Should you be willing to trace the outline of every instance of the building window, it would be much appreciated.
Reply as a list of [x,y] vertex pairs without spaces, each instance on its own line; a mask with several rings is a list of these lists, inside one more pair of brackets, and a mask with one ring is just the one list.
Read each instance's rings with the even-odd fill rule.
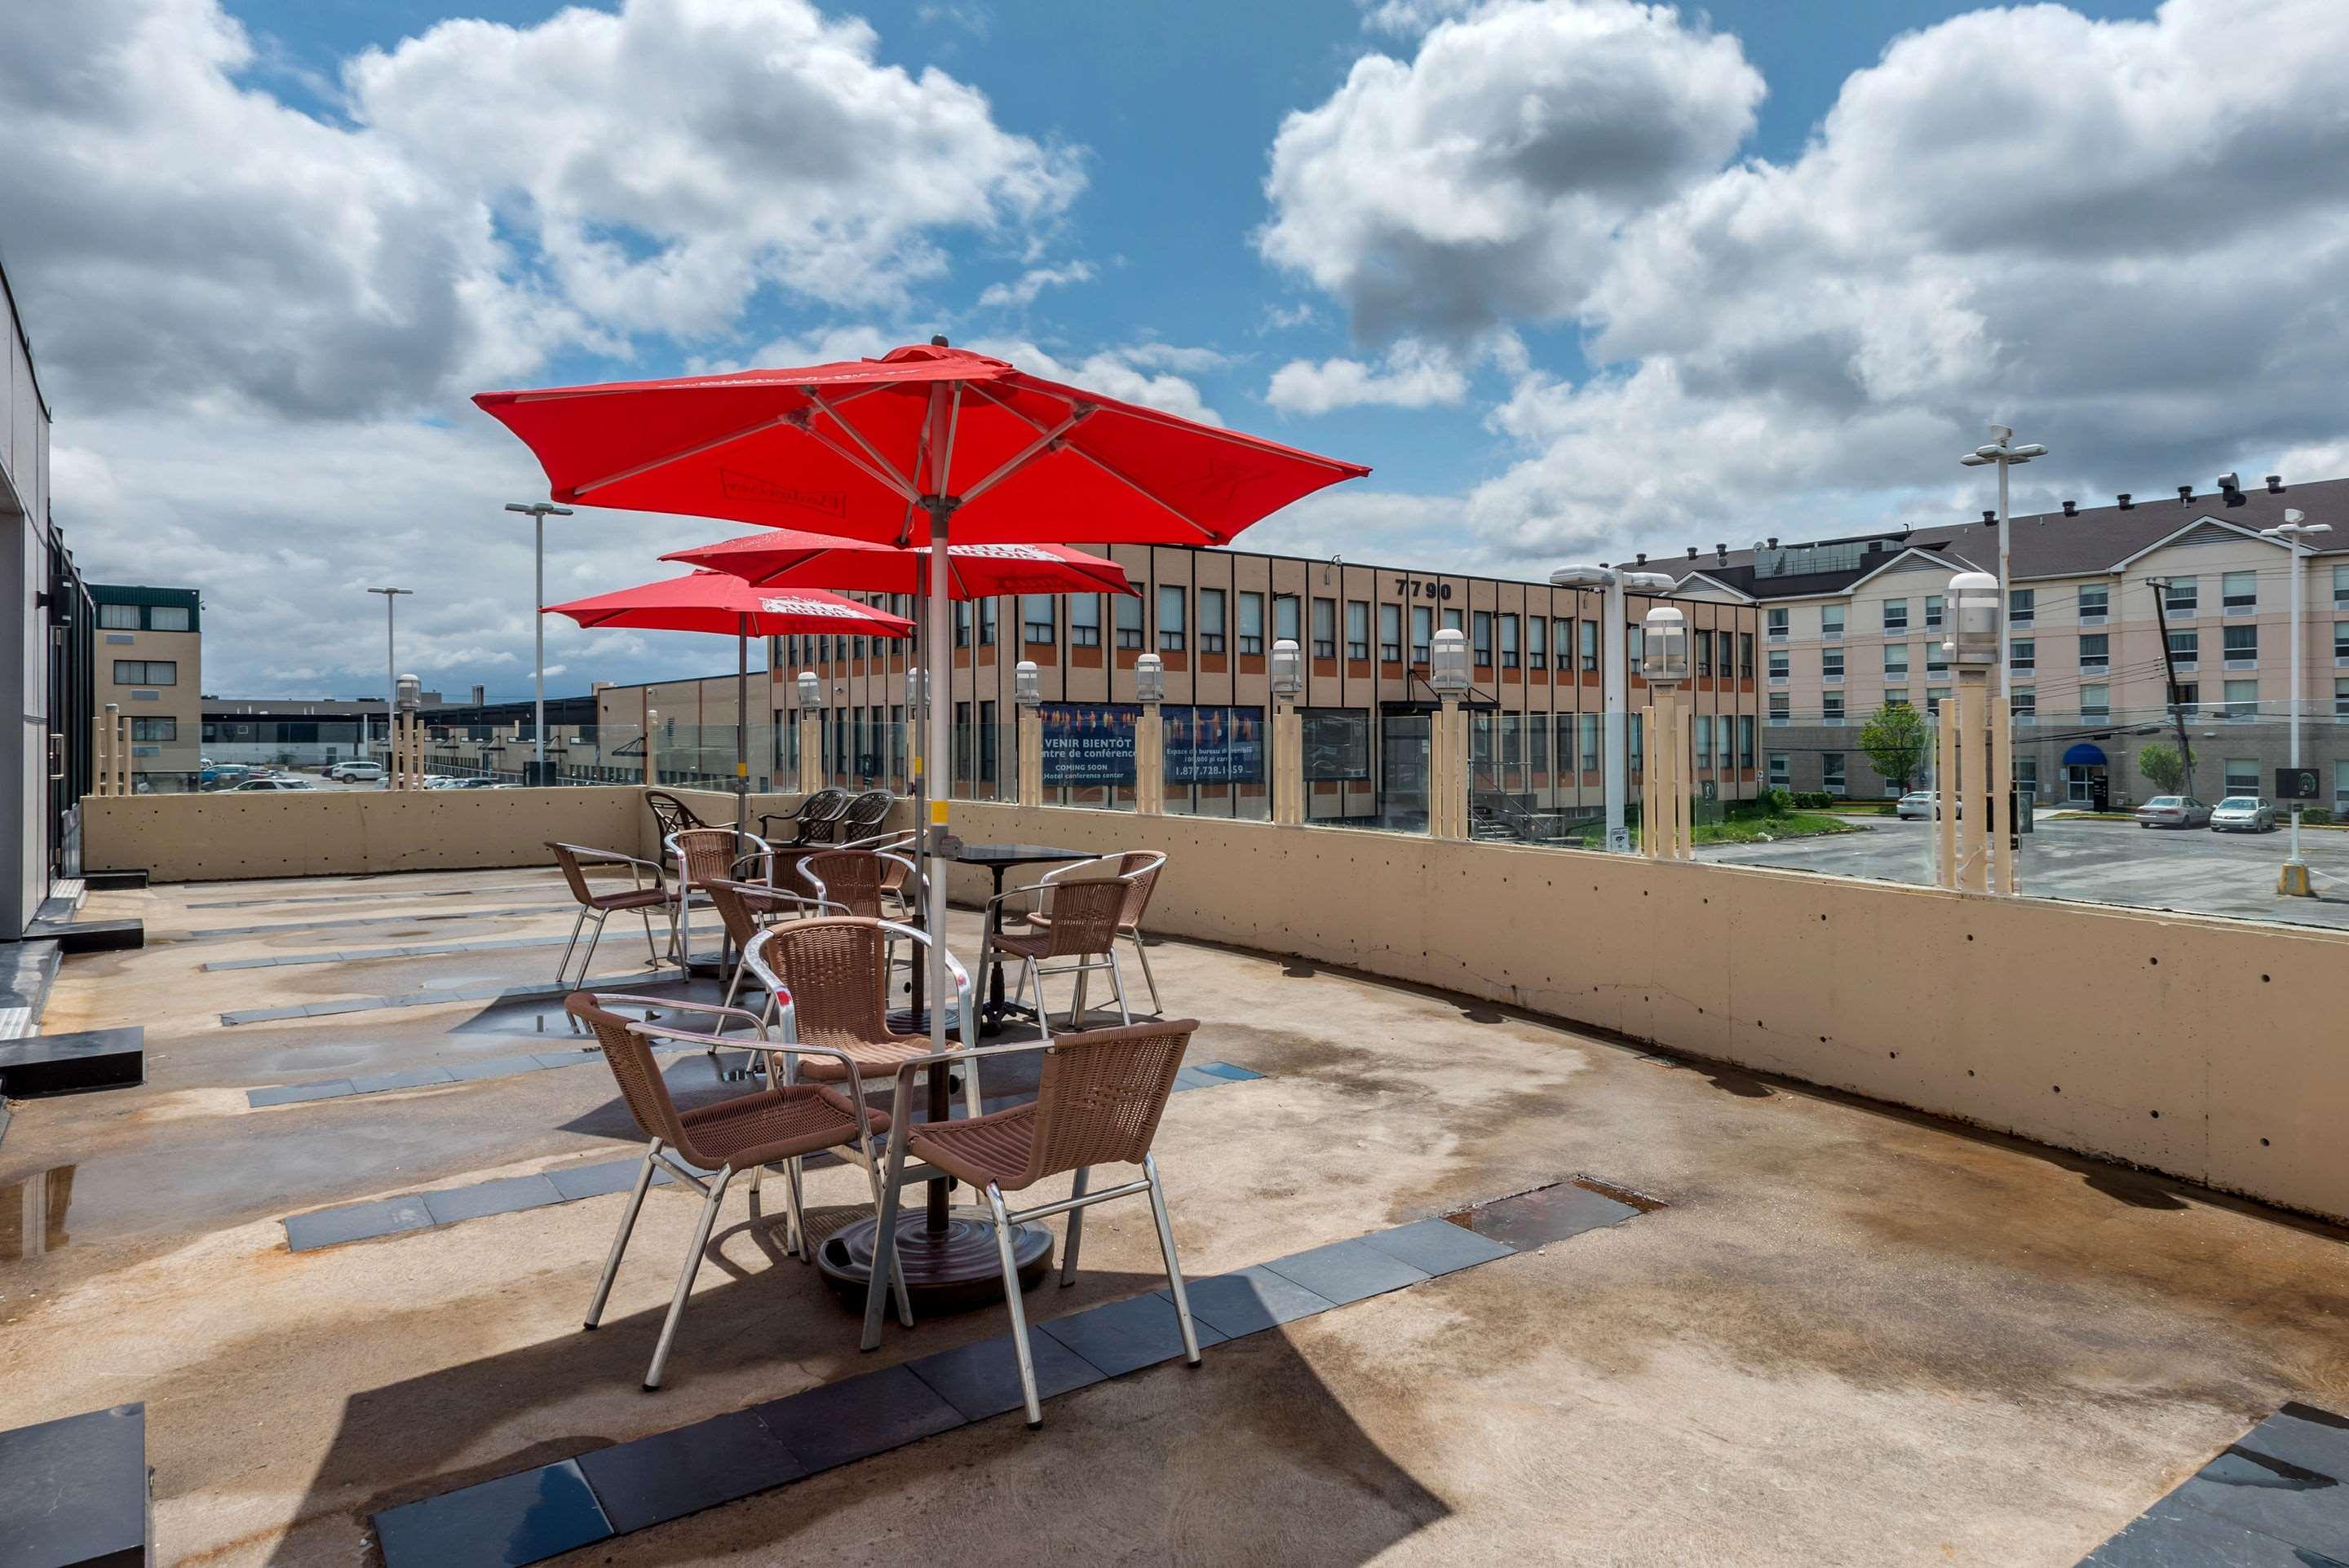
[[1889,707],[1907,707],[1911,706],[1910,700],[1905,688],[1894,690],[1888,690],[1885,695],[1884,705]]
[[2105,670],[2110,667],[2109,646],[2109,635],[2106,634],[2085,634],[2079,637],[2079,667],[2083,670]]
[[2349,564],[2336,564],[2332,569],[2333,602],[2336,609],[2349,610]]
[[1158,591],[1158,646],[1161,652],[1180,652],[1185,647],[1185,632],[1186,592],[1182,584],[1162,584]]
[[1627,734],[1628,738],[1627,758],[1629,770],[1635,774],[1642,772],[1644,765],[1644,728],[1642,717],[1639,713],[1627,715]]
[[1768,696],[1768,719],[1773,726],[1783,726],[1791,723],[1791,698],[1788,694],[1773,692]]
[[1694,748],[1694,766],[1699,772],[1711,771],[1713,766],[1713,727],[1706,716],[1700,714],[1694,717],[1692,723]]
[[1021,596],[1022,636],[1026,644],[1053,645],[1057,636],[1056,602],[1051,595],[1036,594]]
[[1821,753],[1824,790],[1829,795],[1843,796],[1847,789],[1844,754],[1837,752]]
[[1349,601],[1347,604],[1346,629],[1347,633],[1347,658],[1366,661],[1370,655],[1369,634],[1370,604],[1363,601]]
[[2349,620],[2333,623],[2333,651],[2336,665],[2349,664]]
[[1411,661],[1415,665],[1424,665],[1430,663],[1433,620],[1432,608],[1425,606],[1413,606],[1411,612],[1412,640]]
[[1783,648],[1773,648],[1767,651],[1767,676],[1773,683],[1790,679],[1790,651]]
[[1789,634],[1789,611],[1784,607],[1765,609],[1765,635],[1772,639],[1786,639]]
[[2168,634],[2168,647],[2173,663],[2190,667],[2199,665],[2199,630],[2172,630]]
[[1821,718],[1824,725],[1839,726],[1844,722],[1846,713],[1844,694],[1840,692],[1828,692],[1822,695]]
[[1698,629],[1690,634],[1695,652],[1695,667],[1693,673],[1698,678],[1709,678],[1713,673],[1712,641],[1709,633]]
[[1275,640],[1300,641],[1300,601],[1296,595],[1276,595],[1273,602]]
[[1535,774],[1547,774],[1549,764],[1549,722],[1546,716],[1538,713],[1526,716],[1525,722],[1525,740],[1528,767]]
[[2246,667],[2257,664],[2259,627],[2255,624],[2226,626],[2223,632],[2223,654],[2230,668]]
[[1547,656],[1546,633],[1547,619],[1541,616],[1527,616],[1526,624],[1527,667],[1535,669],[1546,668]]
[[1336,604],[1332,599],[1317,597],[1312,602],[1312,622],[1313,629],[1312,655],[1317,658],[1333,659],[1337,656],[1336,639]]
[[1101,641],[1101,596],[1097,594],[1081,594],[1071,598],[1069,605],[1070,632],[1069,640],[1071,647],[1099,647]]
[[114,660],[114,683],[119,686],[172,686],[177,685],[177,661],[160,661]]
[[2349,811],[2349,760],[2339,760],[2334,763],[2333,807],[2336,812]]
[[1265,652],[1264,634],[1264,596],[1261,593],[1241,592],[1238,595],[1238,652],[1244,655],[1261,655]]
[[100,629],[135,631],[140,629],[140,608],[137,604],[101,603],[97,606],[98,624]]
[[2037,784],[2037,760],[2035,757],[2018,756],[2013,760],[2013,784],[2017,790],[2035,795]]
[[1586,713],[1578,716],[1580,745],[1580,768],[1583,772],[1597,771],[1600,765],[1600,730],[1599,717],[1594,714]]
[[1644,670],[1644,626],[1635,624],[1626,628],[1627,670],[1635,675]]
[[1579,621],[1580,650],[1580,668],[1586,672],[1597,672],[1599,666],[1599,626],[1595,621],[1586,619]]
[[1477,668],[1489,668],[1493,663],[1494,615],[1489,612],[1479,611],[1474,613],[1472,619],[1472,661]]
[[1518,669],[1520,663],[1519,637],[1520,621],[1516,614],[1506,614],[1499,617],[1499,638],[1500,667],[1508,670]]
[[1754,715],[1736,715],[1735,723],[1739,744],[1739,767],[1741,770],[1751,770],[1754,766],[1756,745],[1756,722]]
[[[954,609],[954,645],[958,648],[968,647],[970,642],[972,617],[971,604],[968,600],[956,603]],[[829,663],[829,638],[819,636],[819,663]]]
[[2010,670],[2016,675],[2035,675],[2035,640],[2023,639],[2011,642]]
[[2223,760],[2223,790],[2226,795],[2259,796],[2261,792],[2261,778],[2258,758],[2228,758]]
[[2223,683],[2224,717],[2230,720],[2249,720],[2256,718],[2258,712],[2258,683],[2254,680],[2227,681]]
[[1822,679],[1826,681],[1841,681],[1845,675],[1845,651],[1840,647],[1823,648],[1821,655]]
[[993,784],[997,777],[998,755],[997,704],[992,701],[981,701],[978,705],[979,724],[978,743],[978,781],[982,784]]
[[2336,678],[2334,685],[2334,717],[2341,718],[2349,718],[2349,678]]
[[1940,639],[1930,639],[1926,645],[1926,667],[1929,675],[1946,675],[1949,667],[1946,643]]
[[2199,683],[2177,683],[2171,689],[2170,707],[2189,719],[2197,717],[2199,707]]
[[2222,577],[2222,606],[2228,614],[2256,613],[2257,605],[2257,573],[2254,570],[2225,573]]
[[1562,671],[1572,670],[1575,645],[1574,631],[1575,624],[1572,620],[1561,618],[1553,622],[1553,650],[1556,667]]
[[1824,639],[1839,639],[1844,635],[1846,606],[1839,604],[1822,606],[1821,616],[1821,633]]
[[1938,715],[1941,703],[1950,696],[1951,688],[1929,686],[1926,693],[1928,715]]
[[177,741],[177,719],[171,717],[135,717],[130,721],[131,738],[133,741],[165,742]]
[[2078,593],[2078,615],[2083,624],[2102,624],[2108,616],[2109,589],[2104,586],[2082,587]]
[[2199,579],[2195,578],[2168,579],[2163,586],[2163,602],[2165,612],[2170,615],[2194,616],[2197,613],[2199,604]]
[[1770,753],[1767,758],[1767,786],[1775,789],[1785,789],[1790,787],[1791,778],[1791,760],[1788,753]]
[[1199,605],[1199,648],[1202,653],[1219,654],[1226,652],[1226,592],[1220,589],[1202,588],[1198,590]]
[[2035,617],[2035,590],[2025,588],[2009,590],[2009,624],[2015,628],[2033,624]]
[[1905,599],[1884,600],[1882,606],[1882,630],[1886,634],[1905,634],[1909,627],[1908,604]]
[[2080,686],[2080,716],[2083,720],[2103,721],[2109,718],[2109,685],[2095,684]]
[[1933,594],[1924,597],[1924,628],[1929,631],[1940,629],[1943,624],[1944,595]]
[[1754,650],[1753,634],[1741,632],[1738,635],[1739,652],[1739,670],[1741,678],[1751,679],[1754,674]]
[[1139,596],[1121,595],[1116,598],[1115,624],[1116,647],[1125,650],[1139,650],[1144,645],[1143,603]]
[[2035,718],[2035,691],[2028,688],[2013,691],[2010,695],[2010,713],[2017,721],[2031,722]]
[[1383,662],[1399,663],[1402,658],[1402,606],[1394,603],[1382,603],[1379,605],[1380,656]]
[[1446,608],[1441,612],[1443,630],[1464,631],[1464,627],[1462,610]]
[[1904,643],[1886,644],[1883,649],[1883,674],[1887,682],[1906,681],[1909,674],[1910,661],[1909,645]]

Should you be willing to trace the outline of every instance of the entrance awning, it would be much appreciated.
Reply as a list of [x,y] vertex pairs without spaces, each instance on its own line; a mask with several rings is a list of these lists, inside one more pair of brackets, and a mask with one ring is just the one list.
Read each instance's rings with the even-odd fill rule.
[[2097,746],[2085,742],[2075,744],[2067,749],[2063,758],[2063,766],[2105,767],[2108,763],[2106,755]]

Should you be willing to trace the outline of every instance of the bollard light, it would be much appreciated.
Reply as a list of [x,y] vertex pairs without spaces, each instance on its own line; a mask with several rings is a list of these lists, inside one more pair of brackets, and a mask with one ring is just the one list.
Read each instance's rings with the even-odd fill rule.
[[1997,578],[1987,573],[1971,572],[1955,574],[1950,581],[1948,592],[1951,602],[1952,634],[1943,642],[1951,664],[1970,667],[1988,667],[1999,662],[2002,607]]
[[1016,704],[1024,708],[1034,708],[1041,705],[1040,669],[1034,661],[1022,659],[1016,664],[1014,671],[1014,695]]
[[1164,660],[1155,653],[1144,653],[1138,657],[1134,670],[1134,679],[1137,700],[1143,703],[1164,702],[1165,689]]
[[821,710],[823,705],[822,682],[812,671],[803,671],[797,677],[796,684],[800,707],[804,711]]
[[905,686],[905,702],[909,712],[919,712],[926,686],[926,671],[919,667],[909,667],[906,673]]
[[396,686],[398,707],[412,713],[420,707],[420,678],[414,674],[403,673],[397,677]]
[[1454,628],[1435,632],[1433,639],[1429,684],[1441,698],[1464,696],[1471,687],[1469,653],[1465,634]]
[[1674,686],[1689,679],[1689,635],[1684,613],[1671,606],[1660,606],[1650,611],[1644,618],[1642,675],[1651,686]]
[[1276,641],[1273,646],[1270,664],[1272,691],[1278,696],[1291,699],[1300,693],[1304,683],[1302,659],[1299,645],[1295,640],[1284,638]]

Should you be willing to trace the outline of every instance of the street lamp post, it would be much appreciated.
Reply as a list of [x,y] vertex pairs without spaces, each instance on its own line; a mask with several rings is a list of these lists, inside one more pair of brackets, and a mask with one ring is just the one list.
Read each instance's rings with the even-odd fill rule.
[[385,596],[387,610],[387,718],[386,736],[388,757],[393,735],[398,678],[396,671],[395,630],[395,608],[397,596],[413,596],[413,591],[394,587],[369,587],[367,592]]
[[1600,640],[1605,735],[1603,783],[1608,851],[1628,853],[1630,847],[1626,823],[1628,670],[1626,592],[1632,589],[1666,593],[1678,584],[1670,574],[1630,571],[1604,565],[1568,565],[1551,573],[1551,585],[1604,590],[1606,631]]
[[2011,633],[2011,611],[2010,528],[2010,469],[2047,454],[2047,447],[2038,444],[2013,445],[2012,427],[1991,425],[1993,440],[1961,457],[1963,466],[1997,465],[1999,478],[1997,584],[2002,611],[1998,690],[2001,700],[2011,707],[2012,685]]
[[[2301,722],[2302,700],[2302,621],[2306,536],[2330,531],[2330,525],[2307,523],[2302,511],[2287,509],[2282,524],[2260,531],[2287,545],[2290,560],[2289,757],[2287,765],[2297,771],[2301,763]],[[2283,896],[2313,897],[2313,892],[2301,842],[2302,802],[2296,799],[2291,802],[2290,854],[2280,874],[2279,893]]]
[[[534,606],[535,669],[534,748],[531,783],[545,783],[545,750],[543,626],[544,623],[543,560],[544,521],[547,515],[573,516],[573,510],[545,502],[505,504],[506,511],[530,515],[533,517],[535,540]],[[738,714],[738,722],[747,726],[747,714]]]

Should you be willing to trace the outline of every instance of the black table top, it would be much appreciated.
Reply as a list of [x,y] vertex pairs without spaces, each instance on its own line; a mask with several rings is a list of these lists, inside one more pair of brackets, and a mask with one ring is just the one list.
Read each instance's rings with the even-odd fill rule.
[[990,866],[1014,866],[1031,863],[1085,861],[1101,858],[1097,851],[1082,851],[1042,845],[1017,843],[966,843],[950,857],[962,863]]

